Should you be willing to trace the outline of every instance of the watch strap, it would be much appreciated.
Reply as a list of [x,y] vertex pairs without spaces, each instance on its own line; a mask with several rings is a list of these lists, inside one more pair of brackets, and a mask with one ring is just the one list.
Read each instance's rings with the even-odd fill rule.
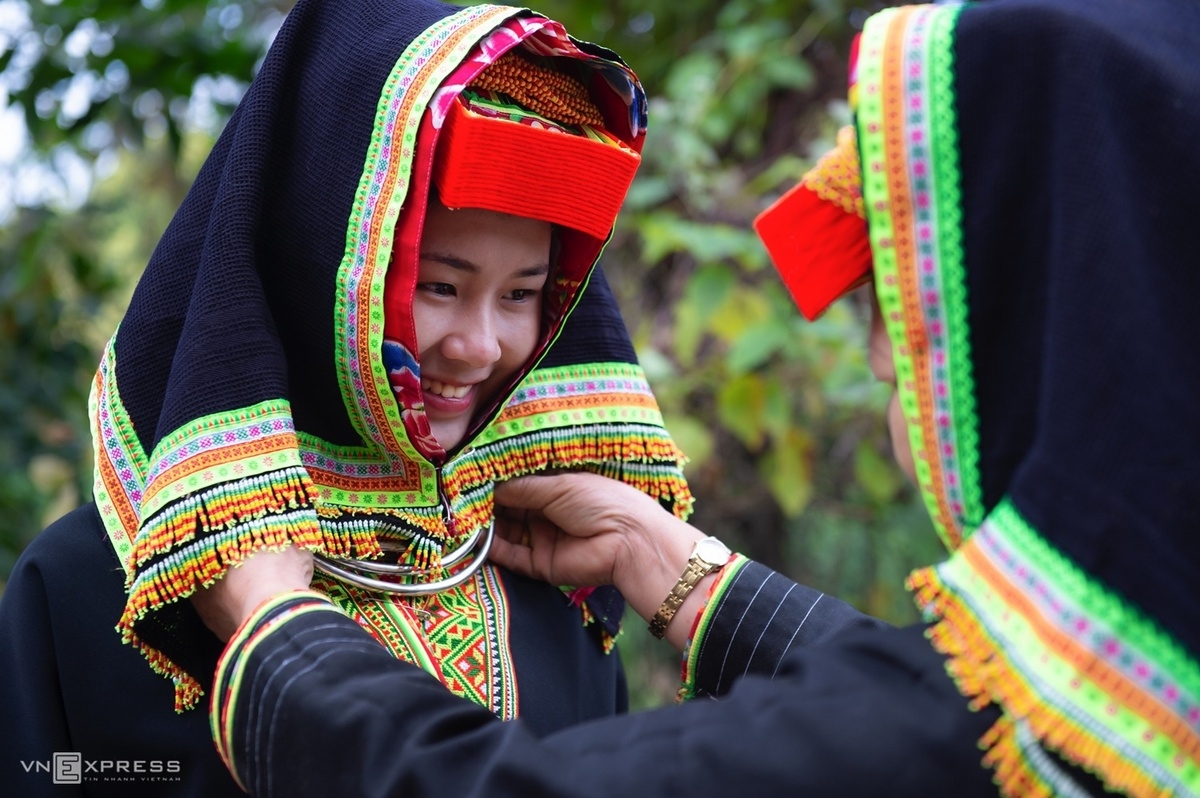
[[649,623],[648,630],[655,638],[662,639],[669,624],[686,598],[705,576],[721,568],[728,562],[729,554],[726,549],[726,556],[719,562],[710,562],[701,558],[695,548],[683,572]]

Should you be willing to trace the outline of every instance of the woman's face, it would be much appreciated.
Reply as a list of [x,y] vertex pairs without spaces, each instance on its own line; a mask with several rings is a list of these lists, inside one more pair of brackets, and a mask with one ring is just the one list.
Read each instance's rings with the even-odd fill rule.
[[886,330],[880,309],[872,288],[871,303],[872,307],[869,340],[869,365],[875,378],[893,388],[887,410],[887,422],[892,443],[893,455],[900,468],[915,485],[916,479],[915,468],[906,424],[896,389],[896,376],[892,344]]
[[445,450],[454,449],[463,439],[476,413],[496,399],[495,395],[527,361],[536,346],[540,332],[543,289],[550,269],[551,225],[546,222],[478,209],[449,210],[433,199],[428,206],[421,243],[420,263],[413,308],[425,409],[434,435]]

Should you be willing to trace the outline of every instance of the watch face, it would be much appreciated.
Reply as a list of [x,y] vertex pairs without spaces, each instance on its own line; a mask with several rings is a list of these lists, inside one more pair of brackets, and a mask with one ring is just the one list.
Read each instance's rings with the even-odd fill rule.
[[708,537],[700,541],[696,544],[695,554],[705,562],[717,565],[723,565],[728,559],[731,552],[720,540],[712,537]]

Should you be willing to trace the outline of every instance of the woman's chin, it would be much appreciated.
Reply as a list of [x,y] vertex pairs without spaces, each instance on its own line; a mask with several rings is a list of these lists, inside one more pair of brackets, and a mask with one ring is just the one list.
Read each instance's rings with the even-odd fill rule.
[[449,451],[458,446],[464,438],[466,433],[467,422],[456,419],[448,421],[437,421],[431,419],[431,429],[434,436],[444,450]]

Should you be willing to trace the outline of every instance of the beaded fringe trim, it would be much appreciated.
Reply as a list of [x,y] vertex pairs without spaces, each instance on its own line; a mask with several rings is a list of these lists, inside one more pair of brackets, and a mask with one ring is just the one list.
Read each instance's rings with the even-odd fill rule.
[[591,427],[543,430],[481,447],[454,468],[447,481],[460,490],[490,482],[497,482],[553,468],[581,467],[624,482],[657,499],[669,503],[674,514],[683,519],[689,515],[694,501],[681,470],[687,459],[663,430],[651,426],[599,424]]
[[257,551],[277,550],[290,545],[339,556],[380,550],[374,536],[368,532],[345,535],[323,529],[312,506],[313,485],[301,468],[293,468],[220,485],[189,497],[165,509],[147,524],[134,546],[134,564],[127,579],[128,598],[117,628],[124,642],[131,644],[145,656],[153,670],[174,681],[176,712],[194,707],[202,693],[199,682],[161,652],[144,642],[137,631],[149,613],[192,595],[197,589],[213,584],[227,571]]
[[1036,739],[1080,767],[1099,776],[1108,788],[1136,796],[1162,796],[1175,795],[1120,751],[1121,741],[1098,736],[1058,711],[1039,694],[1028,681],[1007,662],[1002,649],[974,612],[940,579],[936,568],[925,568],[912,573],[906,582],[921,610],[936,621],[927,634],[933,646],[948,657],[947,670],[974,710],[995,703],[1005,712],[978,743],[985,752],[983,765],[995,771],[994,780],[1003,795],[1012,798],[1049,798],[1059,793],[1043,778],[1022,740],[1019,718]]
[[[303,469],[295,467],[219,485],[175,503],[148,521],[135,542],[125,610],[117,627],[123,640],[141,651],[154,670],[175,682],[177,712],[194,707],[202,693],[198,682],[162,653],[145,643],[136,631],[147,615],[210,585],[252,553],[294,545],[333,556],[367,558],[381,554],[377,536],[378,520],[364,518],[338,523],[349,514],[327,506],[315,510],[312,499],[317,490]],[[650,427],[598,425],[589,429],[546,430],[480,447],[447,476],[446,486],[455,510],[455,530],[448,534],[437,510],[406,510],[393,514],[412,539],[403,560],[422,568],[438,567],[444,543],[456,543],[492,520],[491,486],[494,482],[555,468],[584,468],[625,482],[670,505],[675,515],[686,517],[694,501],[680,470],[683,455],[669,438],[652,434]],[[606,653],[615,646],[615,637],[605,632],[602,640]],[[585,605],[581,605],[584,623],[595,622]]]
[[950,658],[946,668],[964,695],[971,699],[971,708],[977,710],[994,702],[1004,707],[1006,712],[979,741],[985,752],[983,764],[995,771],[994,779],[1003,795],[1012,798],[1050,798],[1055,794],[1032,766],[1018,741],[1017,725],[1008,713],[1013,712],[1026,719],[1038,737],[1057,750],[1070,751],[1070,758],[1090,771],[1102,771],[1110,785],[1137,795],[1159,794],[1134,768],[1125,766],[1113,752],[1048,708],[1018,675],[1008,672],[998,659],[994,642],[967,609],[945,590],[933,569],[924,569],[909,576],[908,586],[915,594],[918,605],[940,619],[927,633],[934,647]]

